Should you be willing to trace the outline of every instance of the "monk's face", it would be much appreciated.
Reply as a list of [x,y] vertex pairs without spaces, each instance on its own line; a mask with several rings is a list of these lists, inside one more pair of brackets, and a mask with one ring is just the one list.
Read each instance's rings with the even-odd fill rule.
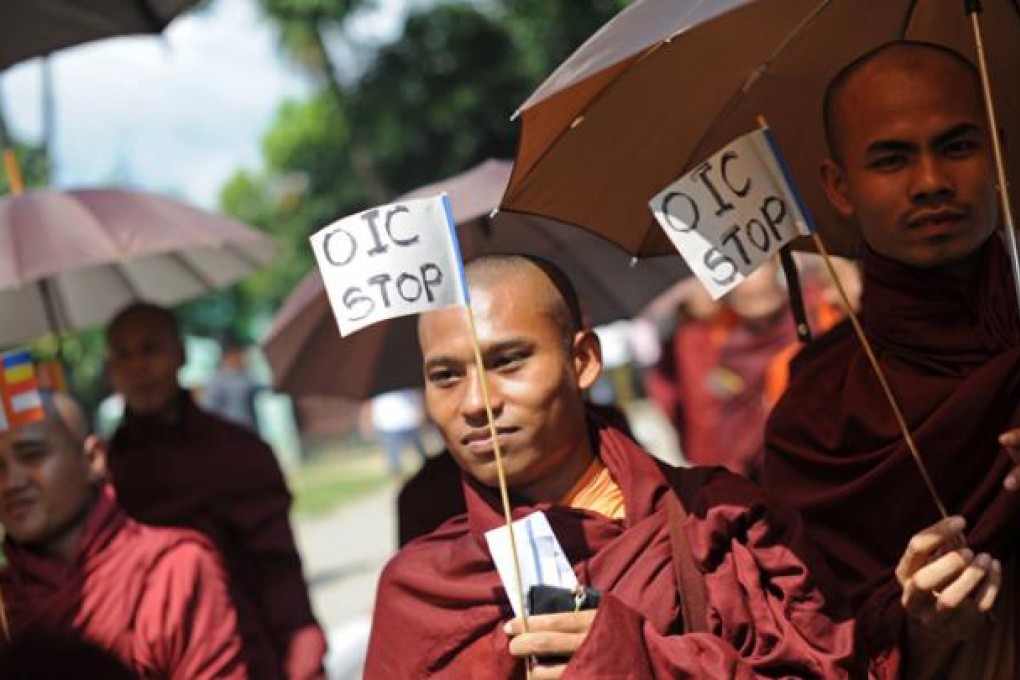
[[841,213],[857,218],[864,239],[876,252],[896,261],[922,268],[950,266],[966,258],[988,238],[997,224],[997,209],[990,144],[978,83],[968,69],[948,56],[924,50],[904,49],[878,57],[850,78],[836,102],[834,113],[838,159],[824,162],[821,175],[830,200]]
[[174,404],[179,387],[177,373],[184,363],[184,352],[179,340],[163,319],[155,315],[143,312],[123,318],[109,333],[107,343],[107,371],[114,389],[122,395],[128,408],[140,415],[151,415],[165,410]]
[[49,415],[47,419],[0,433],[0,520],[6,532],[19,543],[44,548],[57,541],[81,521],[88,507],[100,473],[93,465],[85,449],[85,443],[76,441],[66,428]]
[[[497,283],[473,287],[471,293],[495,425],[509,486],[533,500],[556,500],[545,496],[567,491],[572,480],[560,478],[581,473],[591,457],[581,392],[592,385],[602,368],[597,338],[588,330],[569,339],[540,300],[547,299],[552,285],[537,271],[507,275]],[[489,430],[481,384],[475,363],[466,311],[458,308],[423,315],[418,329],[424,360],[426,409],[440,430],[451,453],[462,468],[486,486],[498,486],[494,446]]]

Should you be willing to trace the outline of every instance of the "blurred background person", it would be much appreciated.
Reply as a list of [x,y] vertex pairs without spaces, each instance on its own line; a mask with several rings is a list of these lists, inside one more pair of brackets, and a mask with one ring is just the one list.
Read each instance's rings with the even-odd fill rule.
[[422,430],[425,424],[425,417],[420,389],[402,389],[381,394],[374,397],[366,403],[361,417],[362,427],[366,434],[377,439],[384,449],[390,474],[394,477],[400,477],[402,473],[402,452],[409,445],[418,455],[423,465],[428,459],[427,451],[422,440]]
[[765,396],[765,377],[772,359],[797,339],[786,290],[781,281],[778,263],[774,261],[763,265],[719,302],[713,302],[703,288],[696,286],[677,310],[677,323],[659,362],[647,376],[646,389],[671,420],[679,436],[684,459],[691,464],[720,465],[756,480],[759,476],[763,450],[764,426],[769,406]]
[[208,382],[202,396],[202,404],[204,408],[226,419],[246,427],[255,432],[259,432],[259,426],[255,403],[257,394],[263,389],[250,374],[246,365],[246,347],[236,335],[227,333],[221,341],[221,355],[216,372]]

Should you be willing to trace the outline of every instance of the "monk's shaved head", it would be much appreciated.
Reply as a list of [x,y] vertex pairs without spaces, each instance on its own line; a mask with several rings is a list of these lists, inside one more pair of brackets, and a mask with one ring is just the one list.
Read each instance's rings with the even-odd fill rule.
[[78,401],[69,395],[61,392],[43,391],[41,395],[44,410],[47,419],[63,435],[69,437],[71,442],[79,444],[85,440],[90,434],[88,420],[84,410]]
[[108,344],[128,324],[137,320],[141,320],[171,337],[176,343],[182,343],[182,336],[179,324],[173,312],[163,307],[147,302],[137,302],[129,305],[120,310],[111,321],[107,327],[106,336]]
[[540,296],[531,302],[549,315],[554,321],[567,345],[571,343],[575,334],[584,327],[579,298],[573,285],[564,272],[556,265],[540,257],[521,254],[481,256],[470,261],[465,268],[470,290],[490,290],[492,286],[503,286],[509,278],[518,277],[541,280],[547,285],[538,285],[533,289]]
[[880,72],[897,73],[908,79],[929,71],[934,64],[947,67],[958,77],[973,84],[972,94],[980,103],[981,95],[979,75],[975,65],[962,55],[942,45],[915,41],[897,41],[884,44],[862,55],[844,67],[830,82],[824,94],[823,107],[823,122],[826,139],[832,159],[842,163],[842,135],[849,118],[855,114],[855,88],[865,76]]

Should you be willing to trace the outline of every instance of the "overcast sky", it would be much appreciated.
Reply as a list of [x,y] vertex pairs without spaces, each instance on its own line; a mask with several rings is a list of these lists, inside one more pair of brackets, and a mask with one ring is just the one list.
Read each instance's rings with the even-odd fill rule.
[[[303,97],[311,90],[305,79],[279,56],[274,31],[259,15],[252,0],[215,0],[207,10],[177,19],[161,37],[131,37],[106,40],[63,51],[51,58],[57,103],[55,142],[56,172],[54,183],[62,188],[130,183],[134,187],[180,196],[202,207],[215,208],[220,188],[237,168],[259,166],[260,141],[281,101]],[[0,74],[4,108],[11,128],[18,137],[37,142],[42,128],[39,62],[31,61]],[[382,0],[378,11],[358,22],[355,31],[364,39],[388,39],[397,34],[403,17],[404,0]]]

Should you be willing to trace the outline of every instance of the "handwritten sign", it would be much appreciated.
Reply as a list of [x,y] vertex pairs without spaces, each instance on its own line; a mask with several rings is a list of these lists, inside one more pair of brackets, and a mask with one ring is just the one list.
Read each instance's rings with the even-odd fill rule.
[[432,198],[405,201],[377,207],[332,223],[311,236],[310,240],[341,335],[348,335],[362,328],[383,320],[467,303],[467,290],[464,284],[463,267],[448,198],[443,194]]
[[736,286],[761,264],[778,253],[781,247],[797,236],[809,233],[809,220],[792,186],[767,128],[762,128],[739,138],[656,195],[650,203],[654,215],[676,248],[713,298],[717,299]]

